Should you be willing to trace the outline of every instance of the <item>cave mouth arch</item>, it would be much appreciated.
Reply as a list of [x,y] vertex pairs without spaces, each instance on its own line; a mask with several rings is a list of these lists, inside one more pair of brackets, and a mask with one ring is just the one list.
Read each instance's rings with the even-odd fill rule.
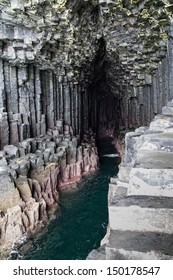
[[[102,36],[98,43],[99,47],[93,62],[93,72],[92,81],[89,88],[89,107],[88,114],[89,126],[96,132],[97,138],[101,137],[112,136],[119,131],[119,123],[121,115],[121,104],[120,95],[116,94],[118,90],[113,91],[112,88],[115,86],[114,82],[112,79],[116,80],[116,76],[112,75],[110,80],[110,74],[109,76],[110,68],[110,58],[107,54],[106,46],[106,42]],[[113,87],[111,85],[112,82]]]

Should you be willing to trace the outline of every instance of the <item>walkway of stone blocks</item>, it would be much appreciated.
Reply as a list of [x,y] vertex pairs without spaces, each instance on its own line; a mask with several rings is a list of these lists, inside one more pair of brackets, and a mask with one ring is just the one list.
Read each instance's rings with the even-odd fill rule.
[[108,205],[109,211],[109,226],[107,234],[107,243],[102,242],[102,246],[97,253],[95,249],[87,258],[92,259],[125,260],[142,259],[173,259],[173,100],[162,108],[162,114],[156,116],[154,120],[151,122],[149,127],[142,127],[133,132],[126,133],[125,143],[126,145],[124,158],[119,170],[118,177],[111,178],[109,189]]

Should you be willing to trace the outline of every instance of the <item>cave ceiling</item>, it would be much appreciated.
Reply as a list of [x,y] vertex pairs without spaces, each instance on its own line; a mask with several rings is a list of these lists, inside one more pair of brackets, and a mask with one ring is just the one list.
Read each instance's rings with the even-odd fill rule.
[[[0,57],[14,65],[24,66],[28,64],[33,63],[41,69],[53,70],[60,77],[65,75],[74,82],[78,82],[79,76],[82,82],[82,78],[93,83],[93,74],[95,80],[99,80],[102,76],[101,71],[106,72],[104,76],[110,90],[116,95],[127,83],[134,86],[139,86],[145,83],[151,84],[151,75],[154,75],[161,60],[165,57],[169,36],[169,27],[172,16],[172,1],[135,0],[127,1],[120,0],[114,1],[91,1],[49,0],[51,1],[39,0],[30,0],[26,1],[16,0],[6,1],[0,2],[0,42],[1,46]],[[99,51],[99,43],[101,39],[105,41],[105,51],[104,56],[100,57],[105,62],[100,62],[101,70],[97,70],[97,75],[95,75],[94,65],[95,58]]]

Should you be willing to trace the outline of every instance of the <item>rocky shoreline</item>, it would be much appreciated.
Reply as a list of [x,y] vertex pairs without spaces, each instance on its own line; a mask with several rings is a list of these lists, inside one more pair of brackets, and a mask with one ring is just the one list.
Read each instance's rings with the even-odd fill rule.
[[6,249],[10,248],[15,242],[19,241],[24,234],[32,234],[40,228],[44,227],[47,223],[49,219],[49,210],[53,207],[57,208],[58,206],[60,192],[69,188],[74,188],[76,184],[82,176],[94,171],[98,168],[98,156],[96,147],[94,137],[91,133],[86,136],[84,140],[80,143],[79,139],[70,133],[70,127],[61,122],[61,126],[58,126],[53,129],[48,131],[47,135],[25,140],[19,143],[18,147],[13,145],[4,146],[3,151],[0,152],[0,227],[1,231],[0,240],[0,254]]

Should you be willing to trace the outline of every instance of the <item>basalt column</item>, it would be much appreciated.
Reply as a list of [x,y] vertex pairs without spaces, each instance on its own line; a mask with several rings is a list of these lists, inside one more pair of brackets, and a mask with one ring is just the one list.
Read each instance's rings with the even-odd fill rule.
[[[100,135],[111,135],[118,130],[126,130],[148,125],[154,115],[160,113],[162,106],[173,97],[173,56],[172,5],[171,1],[153,1],[149,0],[131,1],[89,0],[36,0],[21,1],[17,0],[0,1],[0,177],[0,195],[1,201],[5,201],[4,207],[0,209],[0,224],[3,231],[1,243],[5,240],[11,243],[17,239],[11,239],[10,232],[18,232],[18,237],[22,235],[28,228],[32,231],[40,221],[39,217],[47,217],[47,209],[58,201],[58,189],[75,182],[84,174],[96,169],[98,164],[98,157],[93,135],[91,130]],[[15,209],[9,210],[14,205]]]
[[[75,134],[80,134],[82,125],[85,131],[88,127],[87,119],[88,121],[87,112],[88,108],[87,104],[88,96],[86,90],[76,83],[75,84],[68,80],[68,78],[64,76],[58,76],[51,71],[41,70],[33,65],[31,64],[24,67],[17,67],[9,65],[8,63],[1,60],[1,71],[3,74],[1,77],[1,96],[0,126],[1,133],[0,142],[1,150],[6,145],[10,144],[17,145],[25,139],[41,135],[45,135],[47,131],[53,129],[57,124],[57,120],[63,120],[65,124],[71,126]],[[83,112],[83,119],[81,123],[81,112]]]

